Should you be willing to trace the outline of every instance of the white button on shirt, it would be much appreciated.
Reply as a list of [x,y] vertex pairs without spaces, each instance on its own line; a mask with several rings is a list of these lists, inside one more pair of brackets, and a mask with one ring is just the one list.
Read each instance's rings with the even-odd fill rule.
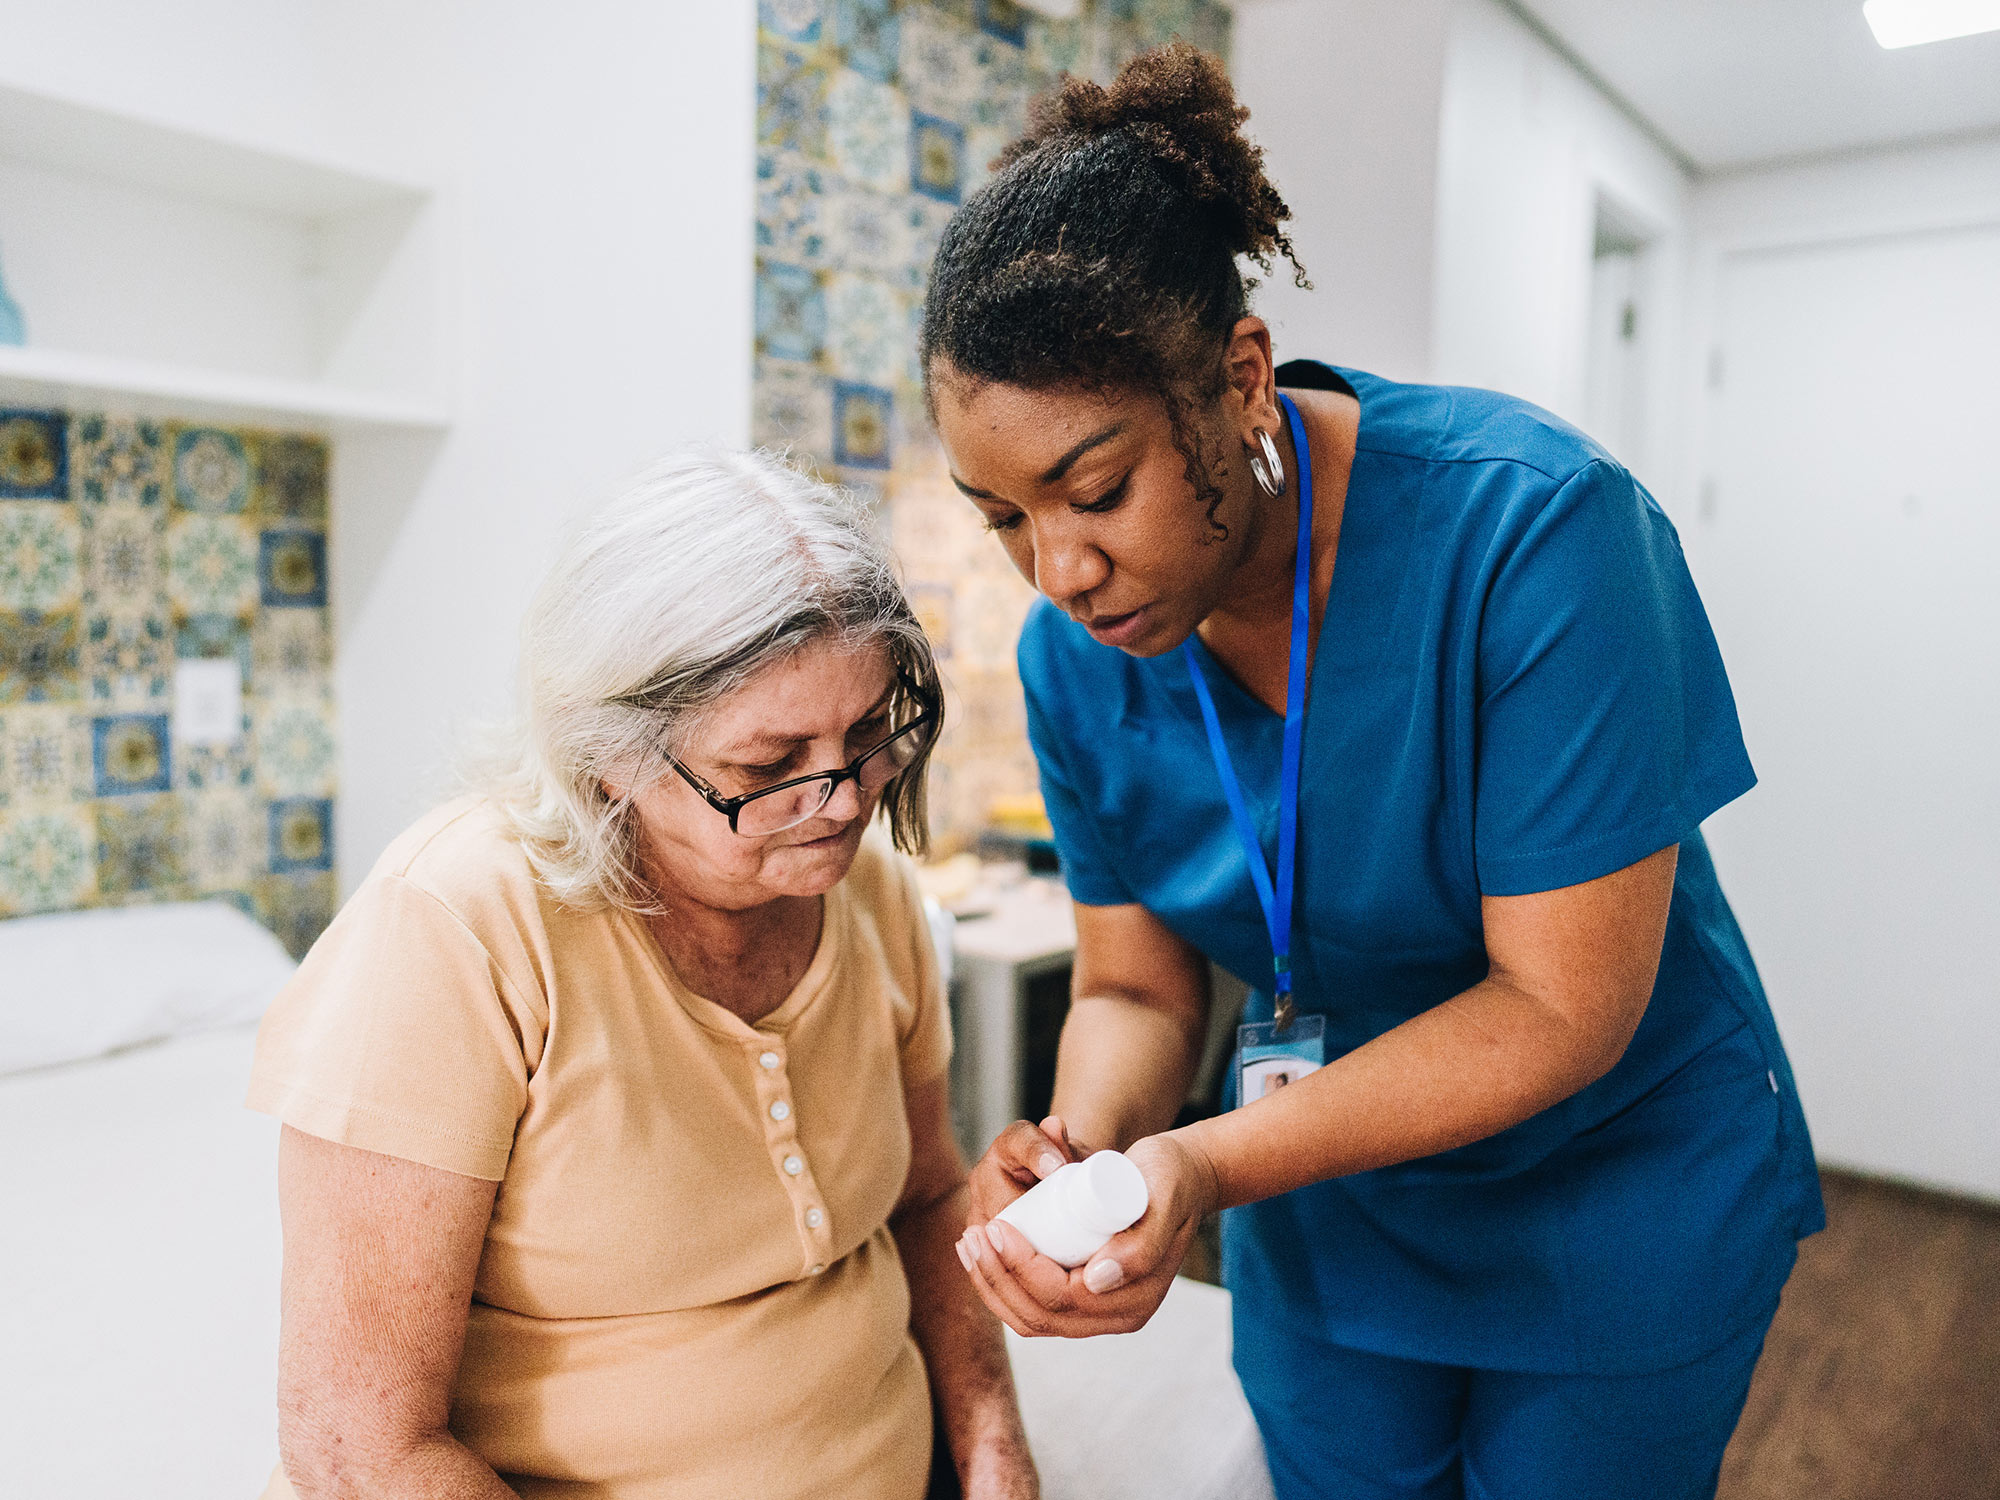
[[773,1120],[782,1122],[790,1116],[791,1108],[787,1101],[780,1099],[772,1103],[769,1108],[769,1114]]
[[780,1067],[782,1059],[775,1051],[764,1051],[758,1058],[759,1063],[765,1070],[775,1070]]
[[806,1221],[809,1227],[816,1229],[820,1227],[824,1221],[823,1212],[818,1208],[811,1208],[806,1215]]
[[804,1162],[798,1155],[789,1155],[783,1159],[782,1166],[784,1171],[789,1175],[796,1176],[802,1173],[804,1169]]

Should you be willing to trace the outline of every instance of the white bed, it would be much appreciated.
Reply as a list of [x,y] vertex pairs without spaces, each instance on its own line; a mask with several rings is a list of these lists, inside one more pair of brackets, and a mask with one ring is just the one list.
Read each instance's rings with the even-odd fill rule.
[[[280,1259],[275,1122],[243,1109],[255,1030],[244,1024],[0,1078],[0,1282],[10,1295],[0,1334],[0,1489],[12,1500],[251,1500],[276,1460],[274,1401]],[[1181,1281],[1148,1328],[1131,1336],[1082,1342],[1009,1340],[1048,1500],[1268,1500],[1271,1492],[1253,1422],[1229,1365],[1229,1297],[1219,1289]],[[0,975],[0,1002],[19,997],[19,967]]]
[[280,1240],[275,1190],[276,1124],[241,1107],[255,1032],[242,1026],[0,1080],[0,1275],[9,1292],[0,1359],[0,1489],[23,1500],[251,1500],[276,1461],[274,1404]]

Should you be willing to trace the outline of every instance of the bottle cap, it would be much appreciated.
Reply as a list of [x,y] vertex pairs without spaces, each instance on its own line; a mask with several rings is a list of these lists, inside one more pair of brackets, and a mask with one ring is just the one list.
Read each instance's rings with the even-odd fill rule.
[[1149,1204],[1146,1182],[1136,1166],[1119,1151],[1099,1151],[1079,1164],[1070,1201],[1078,1222],[1091,1231],[1109,1236],[1120,1232],[1141,1218]]

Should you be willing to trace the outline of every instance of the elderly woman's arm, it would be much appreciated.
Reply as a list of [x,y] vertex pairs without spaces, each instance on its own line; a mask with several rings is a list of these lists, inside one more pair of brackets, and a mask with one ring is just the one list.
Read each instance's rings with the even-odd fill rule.
[[903,1197],[890,1223],[911,1285],[912,1330],[925,1356],[932,1390],[967,1500],[1035,1500],[1040,1491],[1020,1420],[1001,1326],[975,1295],[954,1247],[968,1220],[967,1170],[951,1132],[945,1079],[910,1091],[906,1104],[912,1141],[912,1161]]
[[279,1438],[284,1469],[301,1500],[370,1497],[399,1500],[507,1500],[514,1492],[447,1431],[449,1400],[462,1349],[473,1284],[497,1184],[313,1137],[287,1126],[280,1145],[280,1193],[284,1230],[283,1310],[279,1378]]

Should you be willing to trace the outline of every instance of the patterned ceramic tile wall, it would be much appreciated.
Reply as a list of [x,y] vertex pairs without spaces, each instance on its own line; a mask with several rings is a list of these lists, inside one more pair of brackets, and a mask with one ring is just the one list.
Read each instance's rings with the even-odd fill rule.
[[1006,0],[759,0],[755,438],[882,497],[917,606],[940,651],[953,700],[953,725],[936,759],[935,827],[948,846],[976,834],[994,801],[1036,789],[1012,647],[1032,595],[952,487],[921,411],[914,336],[930,259],[949,214],[983,181],[988,162],[1025,127],[1028,102],[1065,71],[1107,81],[1133,53],[1177,35],[1226,57],[1230,16],[1215,0],[1089,0],[1075,21],[1053,21]]
[[[0,915],[220,895],[253,913],[300,953],[325,924],[333,908],[332,829],[335,763],[326,577],[327,447],[317,436],[143,421],[49,410],[0,409]],[[241,732],[227,744],[181,744],[173,731],[176,663],[201,657],[233,660],[243,681]]]

